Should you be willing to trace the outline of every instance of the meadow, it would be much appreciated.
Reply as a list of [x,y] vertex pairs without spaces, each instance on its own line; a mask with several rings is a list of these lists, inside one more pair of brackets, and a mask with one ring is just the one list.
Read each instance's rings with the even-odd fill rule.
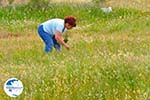
[[[114,7],[112,12],[107,14],[102,12],[100,8],[97,6],[89,4],[67,4],[51,3],[49,4],[40,4],[36,5],[30,4],[4,7],[0,7],[0,100],[150,100],[150,35],[150,11],[126,7]],[[63,48],[62,52],[59,53],[54,50],[48,55],[43,55],[43,44],[37,33],[37,28],[40,23],[49,19],[58,17],[63,18],[68,15],[72,15],[77,17],[77,27],[67,32],[69,39],[68,44],[72,47],[69,51]],[[15,77],[19,79],[23,82],[24,88],[23,93],[16,98],[11,98],[4,93],[3,89],[3,85],[6,80],[11,77]]]

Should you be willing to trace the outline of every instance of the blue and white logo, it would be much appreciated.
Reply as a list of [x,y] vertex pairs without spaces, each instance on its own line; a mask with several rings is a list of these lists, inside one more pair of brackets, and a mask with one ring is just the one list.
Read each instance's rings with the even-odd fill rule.
[[4,90],[8,96],[12,97],[16,97],[20,95],[22,93],[23,89],[23,85],[21,81],[16,78],[11,78],[7,80],[4,85]]

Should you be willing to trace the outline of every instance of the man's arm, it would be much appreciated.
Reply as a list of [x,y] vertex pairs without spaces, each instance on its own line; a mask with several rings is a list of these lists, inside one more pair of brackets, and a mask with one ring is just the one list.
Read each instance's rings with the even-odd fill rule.
[[67,49],[70,49],[69,45],[65,43],[61,33],[58,31],[57,31],[55,35],[55,39]]

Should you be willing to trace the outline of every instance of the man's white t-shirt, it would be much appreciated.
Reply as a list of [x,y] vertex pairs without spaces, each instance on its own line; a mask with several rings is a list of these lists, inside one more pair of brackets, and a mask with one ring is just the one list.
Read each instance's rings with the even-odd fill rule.
[[62,33],[62,34],[68,29],[65,28],[64,30],[64,20],[63,19],[55,18],[57,19],[52,19],[45,22],[40,25],[43,25],[43,30],[47,33],[53,36],[55,35],[56,31],[58,31]]

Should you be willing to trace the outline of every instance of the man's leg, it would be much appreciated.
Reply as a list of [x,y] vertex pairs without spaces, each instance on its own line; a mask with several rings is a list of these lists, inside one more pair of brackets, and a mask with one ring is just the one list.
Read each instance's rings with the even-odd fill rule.
[[57,51],[61,51],[61,46],[57,41],[55,38],[55,36],[53,36],[52,40],[53,38],[54,47]]
[[54,45],[52,40],[51,37],[46,37],[45,42],[45,52],[47,53],[52,51],[53,45]]
[[45,50],[43,50],[47,53],[52,51],[52,48],[54,44],[53,41],[52,37],[47,33],[45,32],[44,31],[42,26],[39,26],[38,31],[39,34],[45,44]]

